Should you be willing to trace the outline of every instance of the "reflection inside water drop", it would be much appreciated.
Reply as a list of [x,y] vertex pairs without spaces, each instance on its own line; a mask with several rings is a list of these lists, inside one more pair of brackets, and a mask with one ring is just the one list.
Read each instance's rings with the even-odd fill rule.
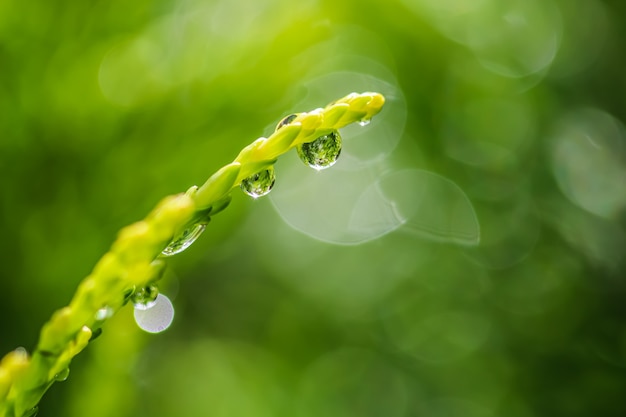
[[240,186],[243,192],[255,199],[266,195],[270,192],[275,182],[275,176],[274,167],[270,166],[269,168],[259,172],[241,181],[241,186]]
[[134,308],[134,317],[137,324],[141,329],[149,333],[159,333],[164,331],[170,327],[174,317],[174,308],[169,298],[162,294],[158,294],[154,304],[150,308],[146,309]]
[[202,222],[194,225],[186,229],[180,234],[175,238],[172,241],[161,253],[165,256],[171,256],[180,253],[186,249],[194,243],[198,237],[202,234],[206,227],[207,222]]
[[283,127],[291,123],[298,115],[296,114],[290,114],[282,119],[277,125],[275,129],[276,130],[278,130]]
[[366,126],[370,124],[371,120],[371,118],[363,118],[357,123],[361,126]]
[[312,142],[300,144],[297,148],[297,152],[301,160],[310,167],[319,170],[329,168],[335,164],[341,152],[341,137],[338,131],[332,131],[331,133],[321,136]]
[[156,304],[156,300],[159,293],[158,287],[154,284],[150,284],[138,290],[133,294],[131,299],[133,303],[135,309],[146,310],[152,307]]

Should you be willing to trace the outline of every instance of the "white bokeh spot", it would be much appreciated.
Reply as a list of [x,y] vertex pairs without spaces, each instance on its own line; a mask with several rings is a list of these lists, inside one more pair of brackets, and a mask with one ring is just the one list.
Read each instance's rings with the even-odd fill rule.
[[134,309],[134,317],[137,324],[141,329],[149,333],[159,333],[168,329],[172,323],[174,316],[174,308],[169,298],[164,295],[159,294],[156,299],[154,305],[148,309]]

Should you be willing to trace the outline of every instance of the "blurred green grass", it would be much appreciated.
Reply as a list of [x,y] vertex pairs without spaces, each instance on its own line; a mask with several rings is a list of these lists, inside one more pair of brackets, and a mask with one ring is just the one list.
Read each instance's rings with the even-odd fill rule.
[[[251,201],[236,193],[229,209],[213,219],[204,235],[189,250],[173,259],[163,291],[174,300],[177,315],[172,329],[160,336],[141,335],[127,310],[106,325],[103,335],[74,361],[69,381],[54,386],[42,402],[40,416],[211,415],[284,416],[551,416],[624,415],[626,340],[624,321],[626,140],[622,123],[626,118],[626,79],[622,75],[625,9],[620,3],[599,0],[498,2],[408,0],[385,2],[245,1],[29,2],[0,2],[0,171],[1,207],[0,351],[34,346],[40,326],[55,309],[67,303],[79,281],[86,276],[122,226],[143,217],[160,198],[199,183],[285,115],[322,93],[308,90],[318,78],[340,72],[371,77],[392,86],[406,100],[407,124],[385,132],[397,146],[377,161],[360,161],[374,173],[407,168],[429,170],[456,183],[471,201],[481,227],[481,244],[474,248],[434,241],[408,226],[357,246],[328,245],[290,228],[267,200]],[[351,81],[330,93],[329,101],[352,91]]]

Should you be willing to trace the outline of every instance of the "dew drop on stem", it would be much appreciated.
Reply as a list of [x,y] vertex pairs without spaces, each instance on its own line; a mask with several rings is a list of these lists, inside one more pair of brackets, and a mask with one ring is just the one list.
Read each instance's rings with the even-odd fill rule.
[[69,368],[65,368],[65,369],[61,371],[54,376],[55,381],[57,381],[61,382],[67,380],[67,377],[68,379],[70,373],[70,369]]
[[251,176],[241,181],[241,188],[243,192],[252,197],[255,198],[261,197],[267,195],[271,190],[275,182],[275,174],[273,166],[270,167]]
[[312,142],[300,144],[297,148],[297,152],[301,160],[310,167],[319,170],[328,168],[335,164],[341,152],[341,137],[338,131],[332,131],[331,133],[321,136]]
[[205,222],[201,222],[191,226],[187,228],[172,240],[164,250],[163,248],[162,254],[165,256],[170,256],[175,255],[182,252],[194,243],[201,234],[202,234],[206,227],[207,223]]
[[138,290],[132,295],[131,299],[135,309],[146,310],[154,306],[159,293],[158,287],[154,284],[150,284]]
[[24,414],[22,414],[22,417],[34,417],[38,414],[38,410],[39,410],[38,406],[36,406],[24,412]]
[[367,118],[363,118],[357,123],[361,126],[366,126],[370,124],[371,120],[371,118],[369,118],[365,117]]
[[276,130],[278,130],[283,127],[291,123],[298,115],[296,114],[290,114],[282,119],[277,125],[275,129]]

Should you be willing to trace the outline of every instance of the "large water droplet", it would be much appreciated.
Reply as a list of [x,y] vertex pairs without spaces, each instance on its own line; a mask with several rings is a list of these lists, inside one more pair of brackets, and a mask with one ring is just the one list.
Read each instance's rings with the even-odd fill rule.
[[154,284],[150,284],[136,291],[132,296],[132,301],[135,309],[146,310],[154,306],[159,293],[158,287]]
[[309,166],[317,170],[320,170],[328,168],[335,164],[341,152],[341,137],[338,131],[332,131],[331,133],[321,136],[312,142],[302,144],[297,147],[297,153],[302,161]]
[[65,369],[56,374],[54,377],[55,380],[61,382],[67,380],[67,377],[68,379],[70,373],[70,369],[69,368],[65,368]]
[[105,306],[101,308],[96,312],[95,318],[97,321],[101,321],[105,320],[109,318],[114,314],[114,310],[110,307],[109,306]]
[[296,114],[290,114],[282,119],[277,125],[275,130],[277,130],[291,123],[298,115]]
[[241,181],[241,188],[245,193],[254,198],[265,196],[270,192],[275,182],[275,175],[273,166],[270,166],[268,169],[261,171]]
[[175,255],[183,251],[193,244],[206,228],[206,222],[201,222],[189,227],[172,240],[166,248],[161,252],[165,256],[170,256]]

